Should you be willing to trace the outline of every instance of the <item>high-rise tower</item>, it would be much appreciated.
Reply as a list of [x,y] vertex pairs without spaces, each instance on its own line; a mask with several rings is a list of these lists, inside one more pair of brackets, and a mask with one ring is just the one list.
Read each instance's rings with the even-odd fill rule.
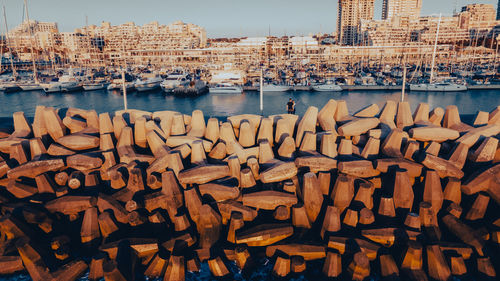
[[361,20],[372,20],[374,15],[374,0],[339,0],[338,15],[338,38],[340,43],[347,45],[353,45],[357,43],[360,29]]
[[383,0],[382,19],[387,20],[391,20],[395,17],[414,19],[420,17],[420,13],[422,5],[422,0]]

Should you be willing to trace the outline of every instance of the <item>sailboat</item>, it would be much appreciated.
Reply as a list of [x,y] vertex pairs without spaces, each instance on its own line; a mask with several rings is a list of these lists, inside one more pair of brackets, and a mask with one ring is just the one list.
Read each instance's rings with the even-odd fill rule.
[[[10,61],[12,72],[12,76],[11,76],[7,78],[3,78],[0,82],[0,91],[2,91],[6,93],[10,93],[19,91],[20,89],[14,82],[17,75],[17,74],[13,61],[13,53],[7,43],[8,41],[8,27],[6,15],[5,10],[5,6],[3,6],[3,14],[6,31],[5,36],[5,41],[8,48],[10,52]],[[3,58],[3,53],[2,56]]]
[[[92,77],[88,77],[87,80],[83,81],[82,86],[84,91],[93,91],[106,90],[110,83],[105,79],[101,78],[99,79],[95,79],[94,74],[93,64],[92,57],[93,59],[94,48],[93,48],[91,43],[89,42],[87,50],[87,52],[89,55],[89,64],[86,69],[87,74],[87,76],[90,71]],[[89,38],[88,26],[88,17],[86,17],[86,37]]]
[[423,91],[448,92],[467,91],[467,86],[463,84],[458,84],[451,80],[446,80],[439,82],[434,82],[434,76],[435,60],[436,54],[439,35],[440,26],[441,22],[441,13],[438,22],[432,59],[431,73],[430,76],[429,83],[411,84],[409,89],[412,91]]
[[41,85],[39,84],[37,75],[36,60],[34,52],[33,39],[33,35],[32,30],[30,25],[30,21],[28,9],[27,2],[28,1],[24,0],[24,3],[26,15],[28,23],[28,27],[30,36],[31,54],[32,63],[33,69],[32,68],[33,74],[33,80],[27,80],[21,81],[16,85],[19,87],[24,91],[28,91],[41,90],[43,89]]

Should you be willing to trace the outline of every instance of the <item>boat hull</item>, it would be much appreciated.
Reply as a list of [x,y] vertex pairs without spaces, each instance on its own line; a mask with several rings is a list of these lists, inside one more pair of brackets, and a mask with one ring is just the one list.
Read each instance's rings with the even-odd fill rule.
[[92,84],[84,85],[82,86],[85,91],[94,91],[107,89],[107,87],[108,85],[104,83],[100,84]]
[[242,88],[236,87],[230,87],[226,88],[209,88],[209,93],[212,94],[240,94],[243,92]]
[[[123,91],[123,87],[120,83],[120,85],[114,84],[110,84],[107,88],[108,91],[118,91],[122,92]],[[134,85],[130,84],[127,84],[126,86],[126,90],[129,91],[133,91],[135,89]]]
[[170,93],[174,92],[177,88],[187,87],[188,86],[190,82],[188,81],[182,81],[174,80],[172,81],[164,82],[160,84],[161,89],[165,92]]
[[18,85],[21,89],[23,91],[34,91],[43,90],[42,86],[41,86],[37,84],[30,84],[24,85],[20,84],[22,85]]
[[312,88],[314,91],[321,92],[339,92],[343,90],[339,85],[318,85],[316,86],[312,86]]
[[147,84],[136,84],[134,85],[137,91],[140,92],[151,91],[156,90],[160,88],[160,83],[149,83]]
[[76,83],[66,83],[62,83],[46,84],[42,84],[43,89],[45,93],[54,93],[69,92],[78,91],[82,89],[82,86]]
[[263,92],[286,92],[291,90],[291,87],[287,86],[271,85],[267,85],[263,86]]
[[3,90],[1,90],[5,93],[12,93],[21,91],[21,88],[17,86],[5,86]]
[[424,84],[413,84],[411,85],[410,86],[410,91],[433,92],[451,92],[468,91],[467,86],[463,85],[456,84],[444,85]]

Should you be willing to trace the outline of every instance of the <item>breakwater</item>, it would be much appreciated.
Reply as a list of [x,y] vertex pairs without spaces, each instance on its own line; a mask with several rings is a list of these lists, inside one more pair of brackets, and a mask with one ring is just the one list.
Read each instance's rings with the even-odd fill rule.
[[499,260],[498,252],[500,225],[497,209],[500,198],[500,107],[478,112],[469,124],[464,123],[456,106],[431,108],[422,102],[413,113],[409,103],[388,101],[383,107],[373,104],[351,114],[345,101],[329,100],[322,108],[310,106],[302,116],[282,114],[265,117],[251,114],[229,116],[223,123],[215,117],[206,119],[202,111],[196,110],[189,115],[171,111],[148,112],[139,110],[119,111],[112,114],[74,108],[59,111],[51,107],[37,106],[32,123],[20,111],[13,115],[14,131],[0,131],[0,234],[0,275],[27,271],[33,280],[74,280],[89,270],[89,279],[132,280],[135,276],[162,277],[166,280],[184,280],[186,271],[200,271],[200,262],[206,262],[213,276],[231,279],[230,262],[243,271],[252,271],[259,257],[266,256],[273,262],[273,275],[287,277],[308,272],[312,264],[320,266],[321,276],[361,280],[372,275],[388,279],[417,280],[434,279],[439,280],[467,276],[483,280],[495,278]]

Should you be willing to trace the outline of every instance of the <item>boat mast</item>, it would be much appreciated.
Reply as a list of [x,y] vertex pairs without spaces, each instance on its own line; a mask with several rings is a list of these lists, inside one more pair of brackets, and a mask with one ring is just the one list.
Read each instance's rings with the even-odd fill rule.
[[6,35],[5,37],[6,41],[6,45],[7,45],[10,52],[11,57],[10,60],[11,67],[12,71],[12,74],[14,78],[17,76],[17,73],[14,66],[13,59],[13,54],[12,50],[8,45],[7,43],[9,38],[8,35],[9,31],[8,30],[7,18],[6,17],[5,5],[3,5],[3,12],[4,20],[6,31]]
[[261,67],[260,74],[260,107],[261,115],[263,115],[263,70]]
[[406,78],[407,80],[406,75],[407,75],[406,60],[403,65],[403,78],[402,89],[401,98],[401,102],[404,102],[406,86]]
[[31,53],[33,68],[33,75],[35,83],[38,83],[38,81],[36,65],[34,53],[33,40],[33,33],[31,27],[27,3],[27,0],[24,0],[25,10],[28,23],[28,27],[30,36],[31,49]]
[[126,68],[125,51],[124,42],[122,39],[122,55],[121,55],[123,60],[122,73],[122,84],[123,96],[124,110],[126,111],[128,110],[127,93],[126,82],[125,80],[126,76],[125,74]]
[[[2,45],[0,45],[0,74],[1,74],[3,66],[3,51],[6,46],[6,41],[4,40],[2,40]],[[0,26],[0,31],[1,29],[1,24]]]
[[89,56],[89,61],[87,65],[86,61],[85,59],[84,63],[86,66],[86,74],[88,77],[89,72],[92,72],[92,82],[94,81],[94,77],[92,60],[91,49],[91,42],[88,29],[88,17],[86,14],[85,19],[85,25],[86,23],[85,32],[86,38],[88,41],[87,55]]
[[431,68],[431,72],[429,84],[431,84],[433,80],[434,76],[435,59],[437,50],[438,39],[440,26],[442,14],[440,12],[437,28],[435,40],[434,48],[433,52]]

